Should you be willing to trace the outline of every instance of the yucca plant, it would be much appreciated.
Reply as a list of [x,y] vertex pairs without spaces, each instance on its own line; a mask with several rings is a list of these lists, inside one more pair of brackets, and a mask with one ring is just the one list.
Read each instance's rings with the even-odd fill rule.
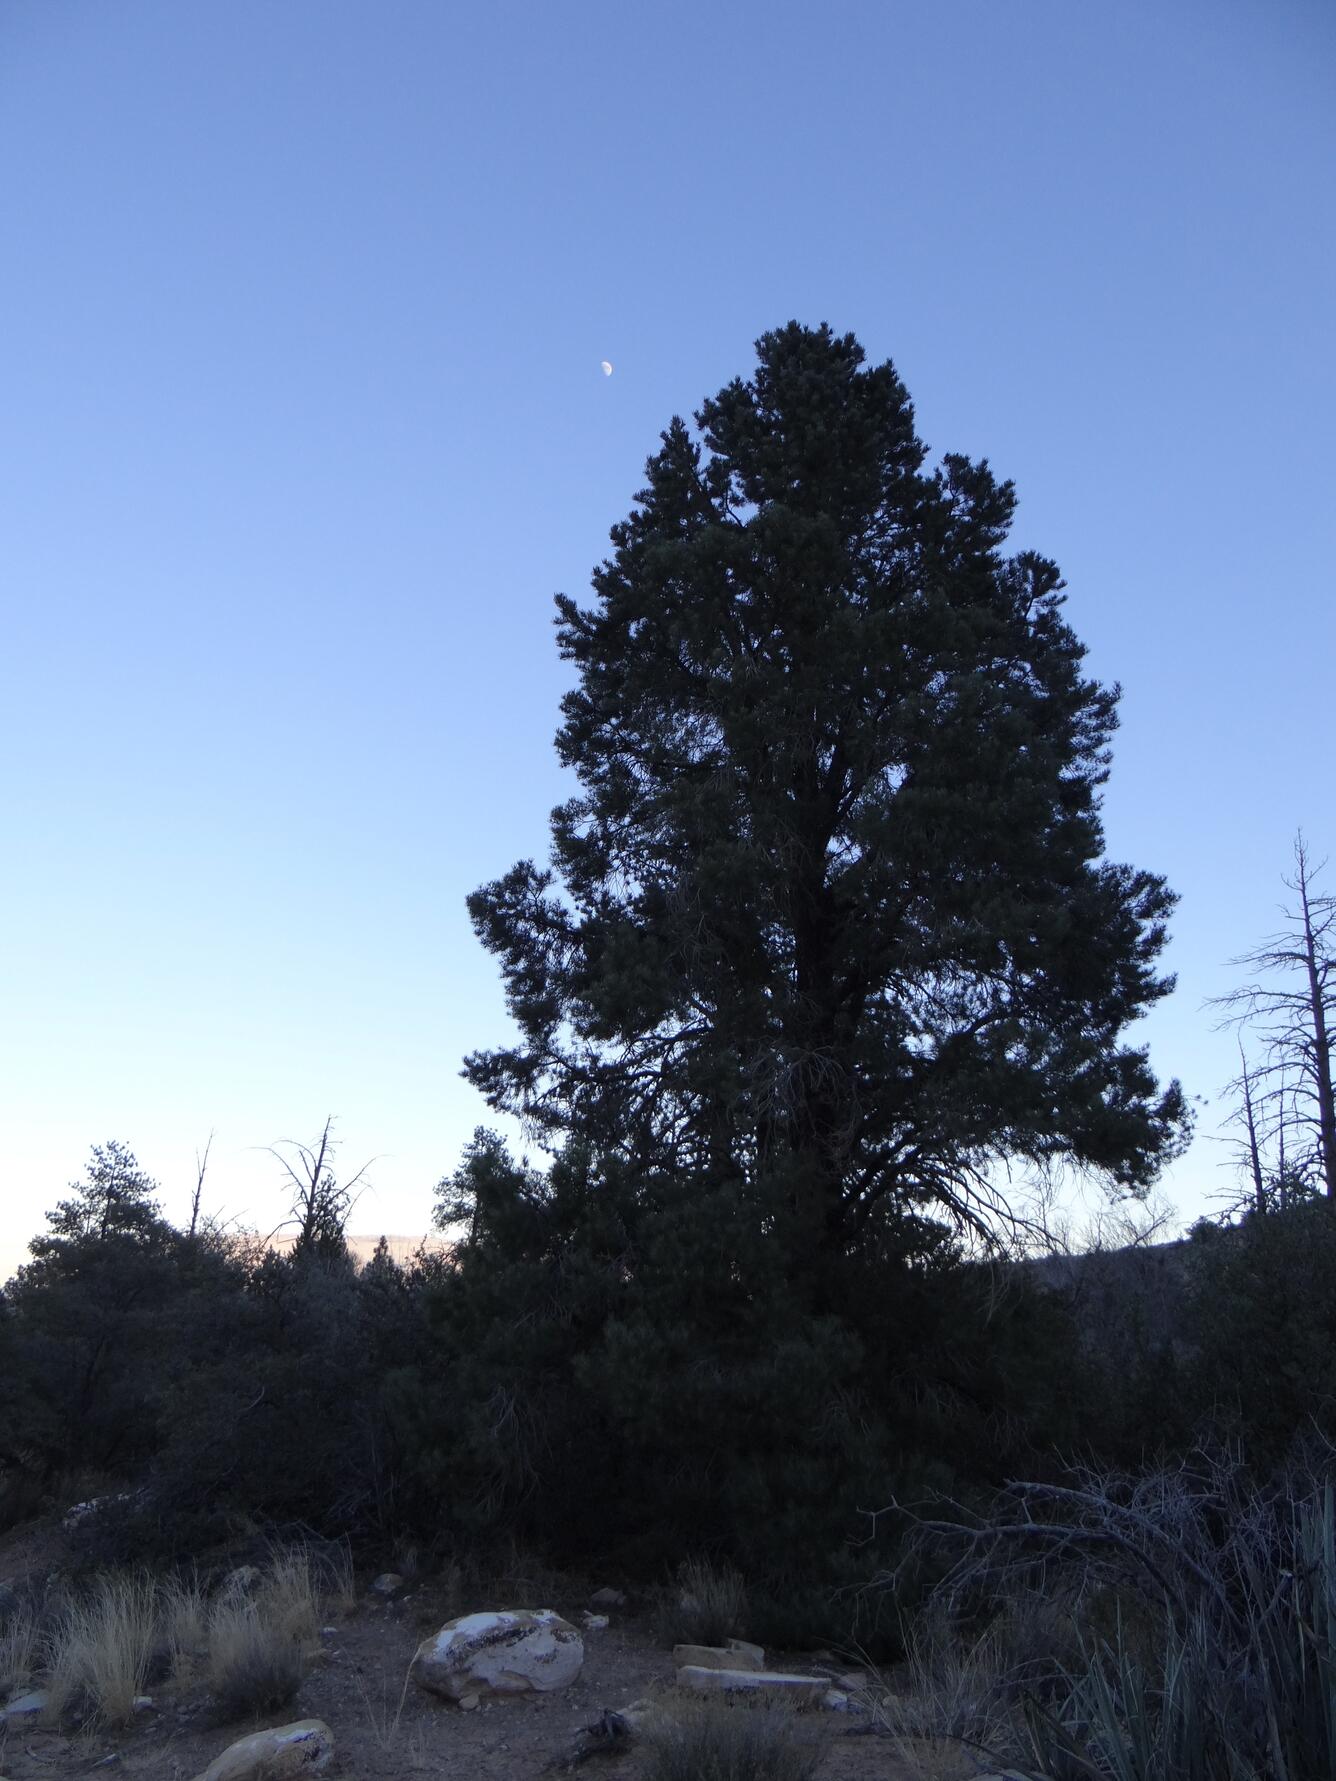
[[1125,1476],[1076,1469],[1068,1482],[1015,1482],[1004,1488],[991,1515],[920,1523],[923,1533],[958,1543],[963,1553],[939,1593],[950,1606],[962,1601],[998,1605],[1015,1587],[1074,1587],[1076,1603],[1113,1599],[1120,1607],[1112,1637],[1094,1638],[1087,1621],[1080,1659],[1065,1665],[1049,1701],[1027,1700],[1026,1715],[1030,1759],[1047,1781],[1307,1781],[1336,1776],[1336,1491],[1332,1449],[1325,1445],[1267,1484],[1257,1484],[1236,1452],[1200,1453],[1174,1467]]
[[1158,1673],[1153,1674],[1126,1651],[1120,1626],[1114,1645],[1090,1654],[1084,1673],[1072,1679],[1070,1694],[1059,1716],[1031,1702],[1027,1718],[1033,1756],[1040,1773],[1057,1781],[1255,1781],[1256,1770],[1231,1736],[1232,1704],[1222,1693],[1209,1643],[1211,1632],[1204,1618],[1196,1616],[1185,1631],[1168,1621]]
[[1027,1718],[1032,1752],[1041,1773],[1055,1781],[1303,1781],[1336,1775],[1336,1498],[1329,1483],[1319,1493],[1276,1513],[1265,1542],[1242,1538],[1237,1544],[1236,1602],[1226,1618],[1208,1590],[1187,1619],[1168,1614],[1160,1661],[1153,1674],[1130,1659],[1121,1636],[1088,1660],[1083,1673],[1072,1679],[1065,1710],[1058,1716],[1031,1703]]
[[1318,1496],[1296,1505],[1291,1567],[1275,1578],[1256,1571],[1248,1576],[1249,1594],[1258,1607],[1254,1617],[1254,1668],[1265,1727],[1266,1752],[1279,1781],[1306,1781],[1313,1775],[1336,1775],[1336,1494],[1329,1482]]

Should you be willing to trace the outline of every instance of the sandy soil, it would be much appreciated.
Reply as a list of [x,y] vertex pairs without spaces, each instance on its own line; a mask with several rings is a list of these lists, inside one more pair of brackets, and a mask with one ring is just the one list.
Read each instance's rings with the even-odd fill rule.
[[[336,1618],[293,1704],[258,1721],[221,1723],[202,1685],[164,1682],[150,1687],[154,1706],[127,1729],[74,1735],[42,1727],[0,1733],[0,1777],[5,1781],[63,1781],[84,1775],[144,1777],[144,1781],[192,1781],[231,1741],[261,1727],[313,1716],[328,1722],[337,1743],[331,1781],[405,1781],[426,1775],[445,1781],[521,1781],[554,1773],[576,1744],[578,1731],[601,1715],[673,1683],[672,1654],[657,1641],[650,1616],[632,1604],[612,1612],[610,1627],[585,1634],[585,1663],[579,1679],[563,1692],[491,1701],[468,1713],[404,1684],[407,1666],[420,1640],[459,1611],[514,1602],[469,1602],[462,1607],[439,1582],[412,1584],[390,1604],[365,1594],[349,1614]],[[849,1734],[855,1720],[823,1714],[832,1737],[821,1781],[955,1781],[973,1772],[974,1764],[924,1751],[924,1762],[907,1763],[884,1737]],[[630,1781],[643,1773],[644,1753],[632,1747],[624,1753],[598,1754],[570,1772],[589,1781]],[[49,1536],[0,1541],[0,1578],[49,1563],[56,1549]],[[549,1590],[554,1599],[518,1605],[553,1606],[577,1624],[587,1595]],[[812,1670],[817,1654],[770,1654],[775,1667]]]

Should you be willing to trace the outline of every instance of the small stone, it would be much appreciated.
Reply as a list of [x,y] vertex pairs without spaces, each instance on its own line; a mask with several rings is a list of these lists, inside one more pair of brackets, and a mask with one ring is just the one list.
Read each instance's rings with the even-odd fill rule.
[[386,1572],[376,1577],[370,1586],[371,1592],[384,1597],[390,1597],[405,1585],[405,1579],[402,1575],[392,1572]]
[[132,1709],[134,1713],[140,1714],[157,1711],[157,1703],[153,1698],[147,1695],[135,1696],[132,1705]]
[[597,1614],[587,1611],[582,1612],[581,1620],[586,1629],[590,1631],[600,1631],[606,1629],[609,1625],[609,1617],[605,1614]]
[[602,1587],[593,1593],[589,1599],[591,1607],[595,1609],[623,1607],[627,1598],[623,1591],[610,1587]]
[[835,1681],[838,1688],[847,1691],[856,1691],[868,1685],[868,1677],[862,1673],[850,1672],[836,1677]]
[[469,1693],[460,1698],[458,1704],[461,1711],[470,1712],[477,1710],[480,1704],[480,1697],[475,1693]]

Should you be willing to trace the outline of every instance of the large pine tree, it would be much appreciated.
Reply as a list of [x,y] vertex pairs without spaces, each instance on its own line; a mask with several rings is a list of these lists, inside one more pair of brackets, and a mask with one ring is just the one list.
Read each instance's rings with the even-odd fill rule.
[[1155,969],[1173,896],[1159,876],[1104,860],[1099,805],[1118,693],[1082,676],[1083,648],[1063,618],[1059,570],[1036,553],[1003,554],[1016,496],[983,462],[952,454],[930,469],[906,391],[890,363],[868,368],[856,339],[793,323],[760,339],[756,371],[702,404],[694,431],[674,418],[608,559],[594,571],[592,606],[558,597],[559,647],[578,670],[557,745],[581,792],[553,814],[551,869],[525,861],[469,900],[476,931],[502,962],[518,1043],[468,1058],[466,1072],[495,1108],[518,1114],[557,1148],[569,1140],[680,1196],[728,1192],[804,1255],[846,1256],[910,1214],[977,1218],[1001,1163],[1066,1159],[1127,1190],[1144,1190],[1186,1130],[1180,1088],[1159,1089],[1144,1052],[1120,1042],[1126,1026],[1172,987]]

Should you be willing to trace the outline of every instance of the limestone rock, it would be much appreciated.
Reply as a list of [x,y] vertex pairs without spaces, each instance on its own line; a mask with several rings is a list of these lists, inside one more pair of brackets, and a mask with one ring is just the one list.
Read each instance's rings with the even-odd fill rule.
[[62,1518],[62,1531],[73,1532],[102,1517],[108,1509],[123,1505],[133,1505],[143,1501],[148,1493],[143,1487],[138,1490],[108,1494],[70,1506]]
[[818,1704],[830,1687],[826,1678],[797,1675],[763,1670],[714,1668],[697,1665],[685,1665],[677,1670],[677,1685],[701,1692],[734,1692],[758,1695],[768,1699],[786,1701],[799,1706]]
[[246,1736],[230,1745],[195,1781],[289,1781],[323,1773],[332,1761],[334,1750],[333,1734],[325,1723],[317,1719],[308,1719]]
[[744,1670],[759,1671],[765,1668],[765,1654],[761,1647],[737,1640],[731,1640],[724,1646],[714,1647],[692,1644],[681,1644],[674,1647],[673,1660],[676,1667],[691,1666],[721,1670]]
[[456,1701],[471,1693],[509,1694],[552,1691],[567,1686],[579,1675],[583,1661],[583,1643],[578,1630],[551,1610],[516,1609],[478,1612],[452,1619],[421,1643],[409,1672],[426,1690]]
[[747,1656],[735,1652],[726,1647],[714,1647],[692,1644],[679,1644],[673,1648],[673,1664],[679,1669],[687,1666],[718,1670],[761,1670],[764,1662],[753,1661]]
[[38,1716],[44,1712],[48,1703],[48,1692],[44,1689],[37,1689],[18,1696],[8,1702],[0,1711],[0,1727],[8,1722]]

